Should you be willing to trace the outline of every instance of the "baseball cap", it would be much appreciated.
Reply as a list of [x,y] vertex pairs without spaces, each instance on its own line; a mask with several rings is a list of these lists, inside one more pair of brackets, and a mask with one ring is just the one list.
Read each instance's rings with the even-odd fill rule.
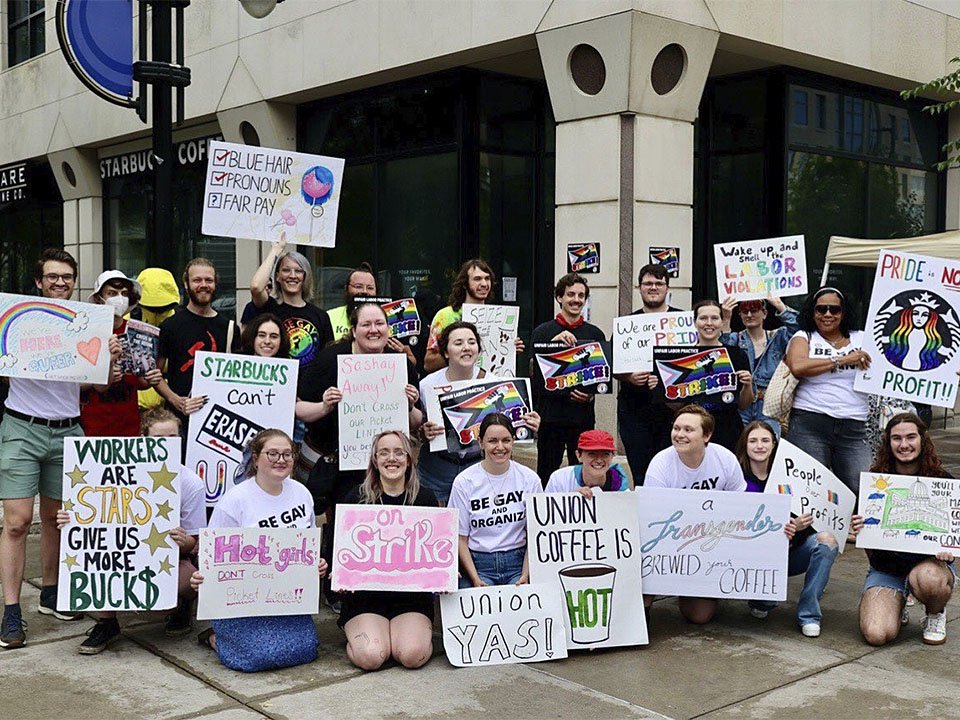
[[140,283],[133,279],[128,277],[122,272],[118,270],[108,270],[101,273],[96,280],[93,291],[87,301],[94,302],[96,297],[100,292],[105,284],[113,280],[119,280],[129,284],[131,289],[130,305],[132,307],[138,303],[142,293],[142,289]]
[[578,450],[598,450],[614,452],[615,448],[614,438],[608,433],[602,430],[587,430],[579,435],[578,446]]

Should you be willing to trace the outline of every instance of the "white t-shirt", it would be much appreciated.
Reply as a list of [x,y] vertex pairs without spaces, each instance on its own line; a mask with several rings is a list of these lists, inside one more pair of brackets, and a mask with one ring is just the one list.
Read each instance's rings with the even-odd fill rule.
[[[796,390],[793,408],[823,414],[839,419],[850,419],[866,421],[868,414],[868,400],[867,395],[854,390],[854,381],[857,369],[853,367],[847,367],[814,376],[801,378]],[[809,357],[813,359],[830,359],[843,356],[860,349],[863,338],[863,332],[858,330],[851,332],[849,345],[836,349],[817,332],[811,333]],[[807,338],[807,333],[801,331],[793,335],[791,342],[798,337]]]
[[5,403],[6,408],[29,416],[52,420],[75,418],[80,416],[80,383],[19,378],[11,377],[9,381],[9,393]]
[[240,528],[257,527],[307,528],[314,527],[313,499],[309,491],[300,483],[290,478],[283,480],[281,495],[276,496],[270,495],[257,484],[254,477],[228,489],[215,507],[208,524],[209,528],[223,528],[236,527]]
[[[451,381],[446,377],[447,367],[442,368],[427,375],[421,379],[419,388],[421,398],[428,398],[428,393],[432,392],[437,395],[449,392],[453,387],[453,382],[467,382],[470,380],[476,380],[480,371],[479,367],[474,365],[471,377],[467,380],[459,381]],[[442,423],[442,421],[434,418],[427,418],[433,422]]]
[[657,487],[677,489],[691,489],[733,491],[744,491],[747,486],[742,470],[734,454],[722,446],[709,442],[705,449],[704,457],[699,467],[690,469],[681,460],[675,448],[670,447],[656,454],[649,464],[644,482],[644,487]]
[[489,475],[479,463],[468,468],[455,477],[447,506],[459,510],[459,535],[468,537],[468,546],[471,551],[486,552],[501,552],[526,546],[526,525],[525,494],[543,492],[542,484],[535,472],[511,460],[509,469],[503,475]]
[[[544,491],[550,493],[564,493],[575,492],[586,486],[577,480],[576,466],[567,466],[558,469],[551,474]],[[602,486],[592,486],[593,495],[603,492]],[[629,491],[629,485],[625,482],[619,491]]]
[[199,531],[207,526],[206,517],[206,503],[204,483],[197,474],[186,467],[182,467],[179,474],[181,491],[180,525],[188,535],[199,535]]

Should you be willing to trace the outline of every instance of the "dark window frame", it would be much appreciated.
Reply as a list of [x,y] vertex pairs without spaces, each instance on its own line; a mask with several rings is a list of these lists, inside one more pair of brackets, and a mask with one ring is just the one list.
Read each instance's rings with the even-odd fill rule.
[[[46,49],[45,32],[45,3],[41,2],[38,10],[30,11],[30,0],[7,0],[7,63],[6,67],[10,68],[28,61],[45,53]],[[17,51],[20,46],[14,43],[15,31],[21,27],[27,27],[27,57],[16,61]],[[13,10],[14,5],[21,2],[27,6],[27,14],[15,20]],[[33,28],[38,22],[41,26],[40,45],[37,49],[33,42],[34,35]]]

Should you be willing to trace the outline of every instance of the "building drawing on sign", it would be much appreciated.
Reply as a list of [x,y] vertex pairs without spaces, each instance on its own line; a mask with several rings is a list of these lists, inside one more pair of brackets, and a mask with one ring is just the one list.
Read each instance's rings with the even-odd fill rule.
[[936,498],[931,498],[927,486],[917,479],[911,487],[908,494],[905,488],[892,488],[888,490],[887,509],[883,528],[926,530],[936,532],[947,532],[949,525],[949,514],[947,508]]

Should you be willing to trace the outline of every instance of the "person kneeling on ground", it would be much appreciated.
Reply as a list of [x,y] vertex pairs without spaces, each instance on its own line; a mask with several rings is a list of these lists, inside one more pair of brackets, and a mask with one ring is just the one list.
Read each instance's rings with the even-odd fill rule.
[[576,456],[580,464],[558,469],[552,473],[546,486],[545,492],[579,492],[590,497],[596,492],[621,492],[630,490],[628,478],[620,465],[612,462],[615,450],[614,439],[610,434],[602,430],[589,430],[580,434],[577,445]]

